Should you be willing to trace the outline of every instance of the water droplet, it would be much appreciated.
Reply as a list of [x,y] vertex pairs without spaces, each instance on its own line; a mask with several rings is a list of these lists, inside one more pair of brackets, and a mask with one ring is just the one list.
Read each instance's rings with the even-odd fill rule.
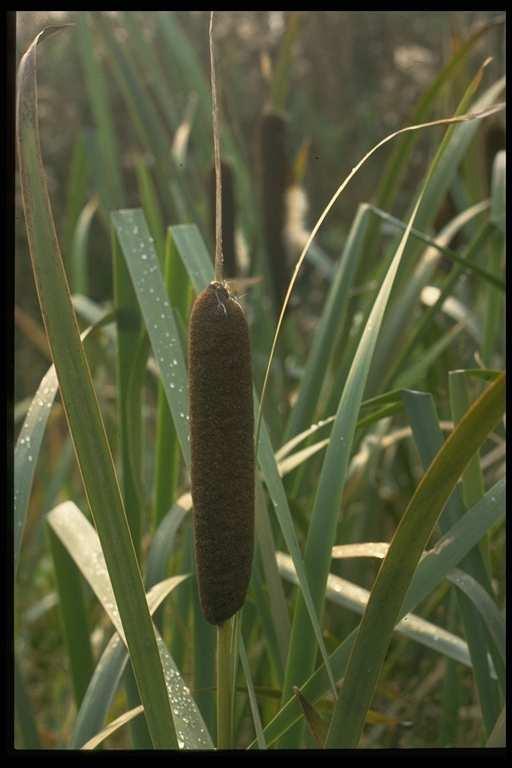
[[141,253],[141,259],[143,260],[147,260],[147,256],[144,252],[142,255]]

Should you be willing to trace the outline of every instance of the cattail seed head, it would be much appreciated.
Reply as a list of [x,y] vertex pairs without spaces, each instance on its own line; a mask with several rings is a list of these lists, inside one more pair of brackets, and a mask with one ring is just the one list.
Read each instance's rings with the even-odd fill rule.
[[191,487],[194,510],[194,534],[200,601],[205,618],[212,624],[221,624],[237,612],[243,605],[251,573],[254,531],[254,467],[252,380],[248,326],[242,309],[223,284],[213,281],[196,299],[192,308],[189,329],[189,376],[191,463]]

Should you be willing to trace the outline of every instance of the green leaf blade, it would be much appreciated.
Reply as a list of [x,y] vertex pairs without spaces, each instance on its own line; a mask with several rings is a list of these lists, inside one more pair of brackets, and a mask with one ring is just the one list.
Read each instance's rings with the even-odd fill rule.
[[505,378],[503,374],[494,384],[490,385],[458,425],[437,455],[416,490],[394,536],[391,547],[375,582],[365,614],[359,628],[346,673],[343,687],[335,709],[329,732],[328,745],[332,747],[352,747],[357,746],[392,631],[398,617],[405,593],[435,522],[467,463],[489,433],[501,419],[505,405]]
[[55,230],[41,156],[37,118],[36,54],[37,44],[45,35],[44,31],[35,40],[21,61],[18,79],[17,124],[17,145],[21,177],[22,194],[32,265],[44,322],[58,378],[62,400],[73,439],[87,497],[101,540],[125,629],[153,741],[156,746],[175,748],[176,743],[159,655],[145,598],[140,575],[101,414],[81,342]]

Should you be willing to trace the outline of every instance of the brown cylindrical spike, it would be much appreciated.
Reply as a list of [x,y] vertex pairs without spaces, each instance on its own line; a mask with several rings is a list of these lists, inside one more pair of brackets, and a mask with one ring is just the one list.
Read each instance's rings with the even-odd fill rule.
[[250,347],[247,322],[240,306],[221,283],[213,282],[197,297],[192,308],[189,329],[189,380],[191,459],[191,487],[194,510],[194,534],[200,600],[205,619],[218,626],[235,614],[243,604],[250,579],[254,542],[254,456],[253,435],[254,427]]

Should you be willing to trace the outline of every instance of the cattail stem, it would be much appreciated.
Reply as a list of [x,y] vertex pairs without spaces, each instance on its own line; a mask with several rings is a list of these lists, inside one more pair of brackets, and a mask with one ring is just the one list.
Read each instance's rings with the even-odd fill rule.
[[234,616],[217,627],[217,749],[233,749],[233,672],[234,668],[232,654],[232,644],[235,621]]
[[211,77],[212,105],[212,116],[213,132],[214,152],[216,199],[215,232],[215,280],[220,283],[223,278],[222,228],[222,189],[221,170],[220,147],[218,120],[218,112],[214,55],[213,32],[213,25],[214,11],[211,11],[210,17],[209,34]]

